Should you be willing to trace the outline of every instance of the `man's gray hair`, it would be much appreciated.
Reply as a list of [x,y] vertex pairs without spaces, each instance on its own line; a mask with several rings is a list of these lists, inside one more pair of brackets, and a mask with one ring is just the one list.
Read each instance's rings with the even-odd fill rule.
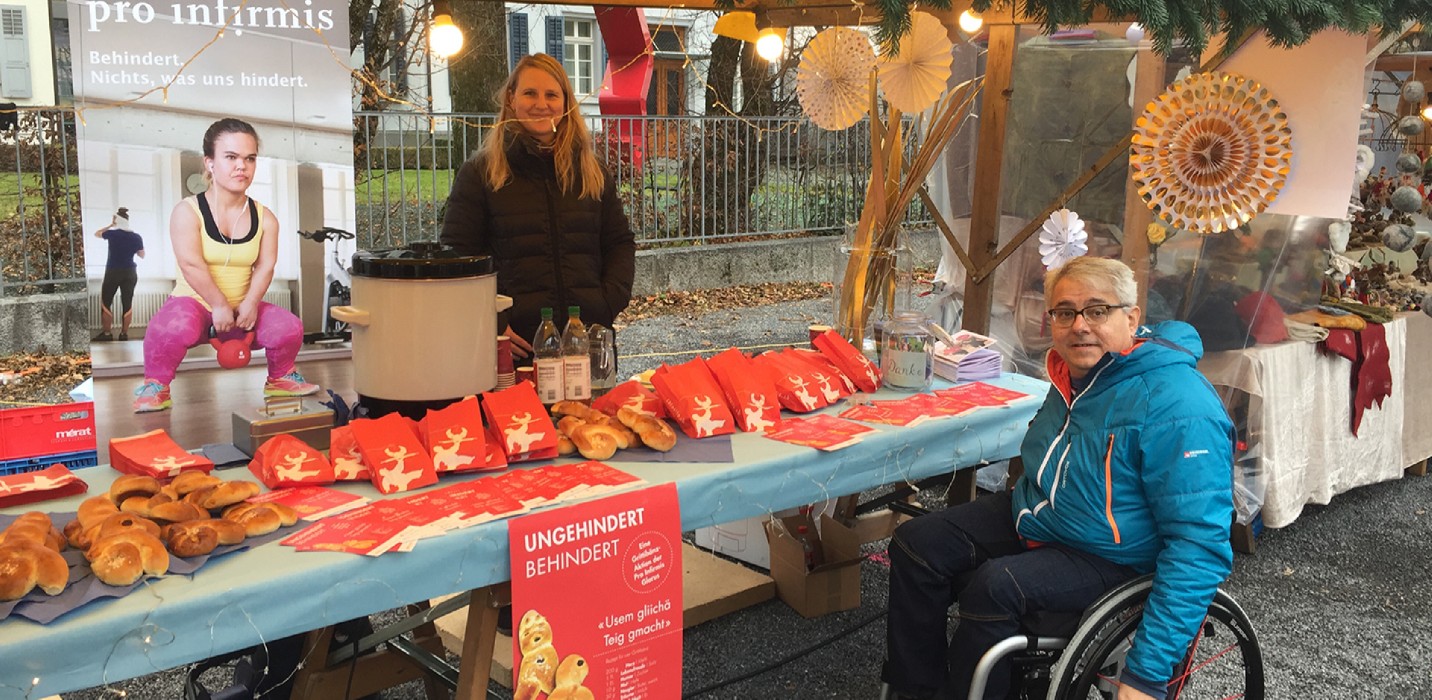
[[1138,290],[1132,269],[1120,260],[1084,256],[1071,259],[1062,266],[1046,273],[1045,286],[1046,305],[1052,301],[1052,291],[1059,282],[1067,278],[1078,279],[1095,286],[1112,288],[1118,303],[1128,306],[1136,306],[1138,299]]

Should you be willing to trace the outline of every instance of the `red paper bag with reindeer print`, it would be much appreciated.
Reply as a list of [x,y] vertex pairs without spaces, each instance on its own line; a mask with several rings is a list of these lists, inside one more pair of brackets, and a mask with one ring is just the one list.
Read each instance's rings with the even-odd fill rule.
[[625,407],[661,418],[666,418],[665,408],[660,398],[652,391],[646,388],[639,382],[632,380],[618,385],[602,396],[593,401],[592,407],[614,417],[620,407]]
[[541,403],[532,384],[528,382],[520,382],[507,389],[483,394],[483,410],[494,435],[500,436],[501,444],[508,463],[552,458],[557,456],[557,431],[547,411]]
[[665,405],[668,416],[675,420],[689,437],[698,438],[734,433],[734,420],[720,386],[703,360],[698,357],[690,361],[676,366],[663,365],[652,376],[652,384]]
[[357,419],[350,423],[364,461],[370,469],[372,483],[383,495],[416,489],[436,483],[437,479],[435,468],[412,428],[412,421],[397,414],[389,414],[377,419]]
[[817,388],[831,405],[856,392],[857,387],[838,367],[822,354],[817,351],[799,348],[787,348],[780,351],[783,355],[791,357],[812,367],[816,373],[812,375],[817,384]]
[[429,410],[419,424],[420,434],[438,473],[472,471],[489,469],[486,463],[486,434],[482,424],[481,408],[475,396],[469,396],[440,410]]
[[[831,392],[822,391],[822,384],[815,376],[820,373],[815,366],[797,357],[785,353],[767,352],[754,358],[753,363],[764,370],[776,386],[778,400],[783,407],[797,413],[807,413],[830,405],[832,399],[828,398]],[[839,392],[834,390],[835,400],[839,398]],[[829,385],[828,378],[825,385]]]
[[845,338],[832,330],[828,330],[812,339],[812,344],[863,392],[875,392],[880,388],[881,380],[879,368],[859,351]]
[[748,432],[764,432],[776,429],[781,425],[780,407],[775,386],[767,374],[752,366],[751,359],[735,348],[731,348],[707,360],[707,364],[724,392],[739,429]]
[[162,428],[138,435],[111,439],[109,445],[109,456],[111,467],[123,473],[150,476],[166,481],[185,471],[201,471],[208,473],[215,467],[212,461],[199,455],[192,454],[182,448]]
[[350,425],[345,425],[333,429],[330,436],[329,458],[334,470],[335,481],[371,481],[371,473],[363,458]]
[[250,470],[267,488],[274,489],[306,485],[326,485],[335,482],[335,473],[330,461],[319,451],[290,434],[281,434],[263,443],[257,450],[249,465]]

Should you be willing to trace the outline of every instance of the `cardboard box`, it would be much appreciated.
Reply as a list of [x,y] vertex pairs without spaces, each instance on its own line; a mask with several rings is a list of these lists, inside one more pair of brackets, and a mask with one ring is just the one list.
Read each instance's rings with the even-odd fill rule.
[[[761,516],[695,529],[694,542],[697,546],[747,563],[763,569],[771,569],[768,540],[765,533],[765,525],[770,516]],[[810,505],[814,514],[835,513],[837,506],[836,498]],[[800,511],[797,507],[774,512],[777,517],[797,515]]]
[[[766,524],[771,557],[771,576],[776,580],[777,596],[806,618],[812,618],[833,612],[852,609],[860,606],[860,543],[857,533],[827,515],[822,515],[818,532],[809,517],[797,515],[773,520]],[[823,564],[810,571],[806,571],[804,549],[794,535],[802,524],[817,532],[824,560]]]

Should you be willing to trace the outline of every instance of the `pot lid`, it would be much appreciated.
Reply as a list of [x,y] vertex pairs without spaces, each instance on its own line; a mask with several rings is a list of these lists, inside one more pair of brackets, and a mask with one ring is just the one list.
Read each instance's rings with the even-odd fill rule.
[[393,279],[446,279],[470,277],[491,274],[495,271],[491,256],[465,255],[450,246],[433,242],[417,242],[404,247],[356,252],[352,260],[352,274],[363,277]]

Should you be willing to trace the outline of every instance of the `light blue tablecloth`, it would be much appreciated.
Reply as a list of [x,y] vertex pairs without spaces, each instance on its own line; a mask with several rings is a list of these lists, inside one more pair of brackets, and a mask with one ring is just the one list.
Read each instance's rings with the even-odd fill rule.
[[[338,553],[298,552],[274,543],[214,561],[191,577],[171,576],[140,587],[125,598],[96,602],[45,627],[19,618],[0,622],[0,698],[32,698],[119,681],[421,600],[473,589],[509,579],[507,521],[498,521],[422,541],[412,552],[371,558]],[[854,446],[830,454],[742,433],[733,437],[734,464],[608,462],[651,483],[676,482],[685,530],[738,520],[803,504],[1012,457],[1049,385],[1020,375],[1007,375],[990,383],[1030,394],[1031,398],[1004,408],[983,409],[962,417],[931,420],[911,428],[885,427]],[[95,493],[103,493],[116,473],[104,467],[79,472]],[[45,510],[72,512],[82,497],[39,504]],[[378,494],[367,484],[345,484],[338,488],[372,497]],[[225,479],[247,477],[246,470],[226,470]],[[879,399],[899,398],[892,392],[881,392]]]

